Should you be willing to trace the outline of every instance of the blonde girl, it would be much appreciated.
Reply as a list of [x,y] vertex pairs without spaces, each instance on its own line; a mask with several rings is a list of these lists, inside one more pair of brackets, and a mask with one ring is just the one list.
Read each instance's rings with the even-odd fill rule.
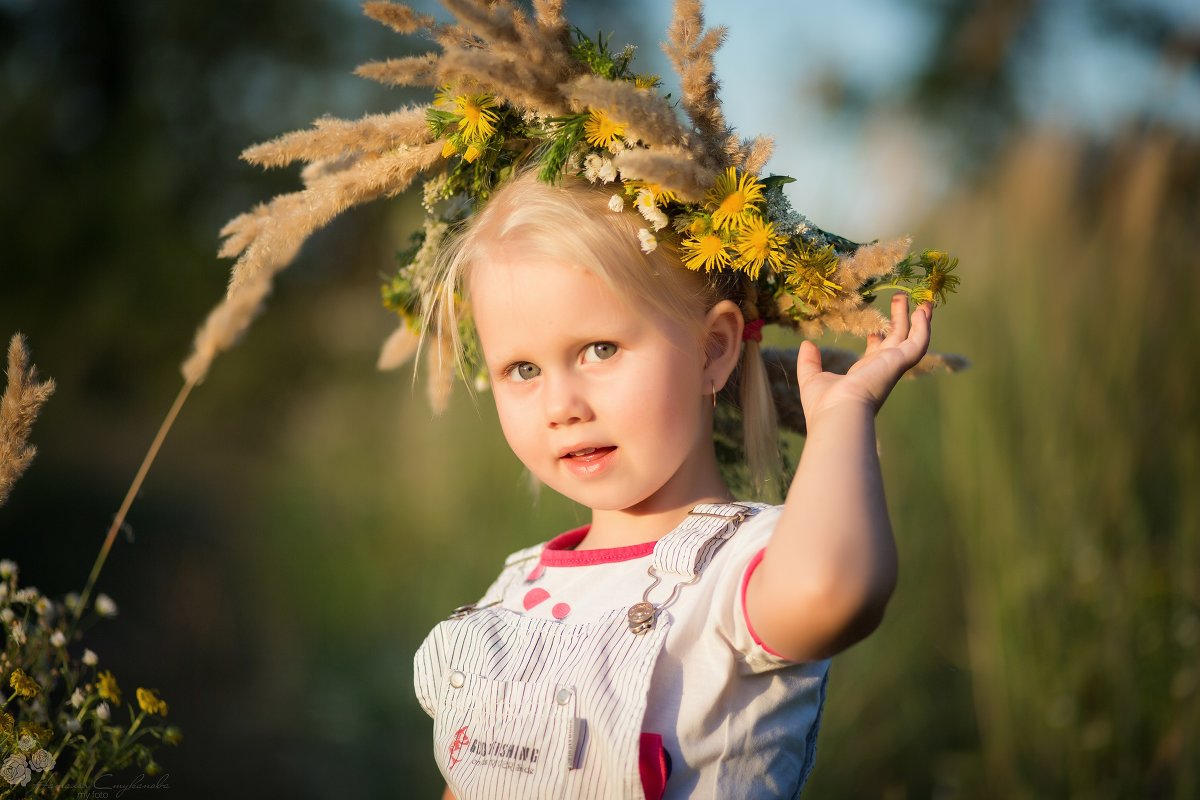
[[[401,34],[423,33],[440,51],[367,63],[359,73],[386,83],[434,87],[433,102],[351,121],[330,119],[247,150],[245,157],[266,166],[305,160],[304,187],[231,220],[222,253],[238,258],[226,297],[197,334],[195,353],[184,367],[191,387],[249,323],[306,236],[352,205],[399,194],[420,174],[426,218],[419,243],[384,287],[385,304],[401,318],[379,363],[394,368],[427,342],[434,406],[443,405],[455,372],[491,387],[506,441],[535,479],[590,510],[590,523],[511,554],[479,598],[437,623],[415,655],[417,700],[433,719],[433,753],[451,796],[462,798],[770,798],[798,796],[812,768],[830,658],[875,630],[896,583],[897,563],[875,446],[874,417],[897,380],[921,360],[929,344],[932,303],[954,289],[956,261],[940,250],[909,254],[910,239],[860,245],[815,227],[786,203],[782,176],[763,176],[771,140],[735,137],[718,103],[713,57],[724,31],[705,28],[698,0],[676,0],[665,49],[681,80],[677,99],[658,93],[658,77],[634,71],[631,51],[588,39],[566,22],[561,0],[533,0],[531,14],[510,0],[441,0],[456,19],[450,24],[388,0],[370,0],[366,13]],[[823,369],[821,351],[809,340],[798,351],[794,375],[767,375],[758,343],[768,322],[814,337],[827,328],[866,336],[866,353],[844,375]],[[735,497],[723,478],[713,435],[716,408],[733,383],[744,429],[740,440],[754,496]],[[799,398],[808,438],[790,486],[782,487],[772,386],[789,385],[789,425]],[[869,302],[889,288],[898,289],[887,317]]]
[[721,284],[684,268],[672,246],[642,254],[629,215],[609,211],[610,191],[570,177],[553,187],[526,173],[506,184],[445,250],[444,268],[429,290],[430,327],[452,337],[458,328],[447,312],[469,306],[506,440],[526,468],[543,483],[591,510],[591,524],[513,554],[480,600],[437,625],[416,655],[416,690],[423,708],[434,717],[435,756],[448,784],[447,797],[788,797],[798,794],[812,766],[829,659],[876,629],[896,582],[897,562],[875,446],[874,417],[896,381],[923,356],[929,343],[931,306],[923,303],[910,316],[903,293],[893,298],[890,334],[869,337],[865,356],[844,376],[822,371],[819,349],[805,341],[799,352],[795,382],[808,420],[808,440],[782,507],[735,499],[720,477],[712,439],[714,397],[739,369],[747,382],[762,371],[756,346],[745,341],[746,322],[736,281]]

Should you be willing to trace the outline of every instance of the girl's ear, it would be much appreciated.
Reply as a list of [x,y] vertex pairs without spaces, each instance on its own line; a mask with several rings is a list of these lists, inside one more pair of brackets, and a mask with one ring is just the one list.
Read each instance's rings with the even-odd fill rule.
[[714,386],[718,390],[722,389],[736,366],[741,354],[741,344],[744,321],[742,313],[737,304],[729,300],[721,300],[707,312],[705,319],[705,361],[704,376],[705,384]]

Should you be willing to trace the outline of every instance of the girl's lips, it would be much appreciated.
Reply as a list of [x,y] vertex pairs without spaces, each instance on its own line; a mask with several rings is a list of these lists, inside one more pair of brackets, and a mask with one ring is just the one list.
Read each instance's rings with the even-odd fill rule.
[[575,475],[582,477],[588,477],[596,475],[603,471],[612,463],[617,446],[603,446],[601,447],[584,447],[569,453],[559,458]]

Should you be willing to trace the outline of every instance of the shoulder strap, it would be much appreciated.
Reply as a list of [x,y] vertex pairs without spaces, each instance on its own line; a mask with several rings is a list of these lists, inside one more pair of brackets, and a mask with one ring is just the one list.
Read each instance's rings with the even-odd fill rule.
[[658,573],[679,576],[686,580],[695,578],[707,565],[716,553],[736,532],[742,521],[770,506],[760,503],[728,503],[724,504],[703,504],[693,507],[685,521],[657,542],[653,554],[653,566]]

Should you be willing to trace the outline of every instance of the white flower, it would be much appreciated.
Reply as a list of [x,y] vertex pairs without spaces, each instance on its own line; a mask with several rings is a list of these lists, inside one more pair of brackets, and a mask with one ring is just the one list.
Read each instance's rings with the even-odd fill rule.
[[54,647],[59,648],[63,647],[66,642],[65,634],[59,630],[55,630],[50,637],[50,642]]
[[110,710],[107,702],[100,702],[95,709],[95,713],[98,718],[103,721],[108,721],[110,714]]
[[82,658],[83,663],[88,666],[95,666],[98,662],[98,656],[94,651],[85,648]]
[[640,245],[643,252],[648,254],[653,252],[657,246],[657,239],[649,229],[644,228],[640,228],[638,232],[638,237],[640,241]]
[[7,607],[0,609],[0,621],[7,623],[11,622],[14,619],[15,615],[11,608]]
[[95,610],[102,616],[109,617],[117,615],[117,607],[114,601],[107,595],[102,593],[97,595],[94,604]]
[[44,749],[38,749],[30,758],[30,764],[33,770],[41,772],[53,769],[56,763],[53,755]]
[[423,183],[422,200],[422,204],[426,211],[432,213],[433,207],[438,201],[442,199],[444,190],[448,182],[448,176],[445,172],[434,178],[426,181]]
[[9,590],[7,583],[0,583],[0,599],[8,598]]
[[9,559],[0,560],[0,578],[6,578],[17,575],[18,570],[18,565],[13,561]]
[[71,733],[76,733],[80,731],[82,727],[80,720],[74,717],[68,717],[65,722],[64,725],[67,731]]
[[27,640],[23,625],[20,620],[14,620],[11,625],[11,634],[14,641],[19,645],[24,645]]
[[28,752],[37,746],[38,742],[35,738],[28,734],[22,734],[18,741],[18,747],[21,752]]
[[26,604],[31,604],[37,600],[39,596],[38,590],[33,587],[26,587],[13,594],[12,598],[14,602]]
[[0,776],[10,784],[25,786],[30,782],[31,775],[25,755],[18,753],[8,757],[0,768]]
[[608,202],[608,208],[614,212],[621,212],[624,208],[624,199],[618,194],[612,194]]
[[83,703],[85,698],[82,689],[76,688],[69,699],[70,703],[73,708],[79,708]]
[[607,148],[610,152],[616,154],[621,152],[629,147],[623,139],[618,137],[613,139],[609,144]]
[[612,159],[601,158],[599,167],[597,171],[597,176],[602,182],[607,183],[614,181],[617,177],[617,171]]
[[36,610],[39,615],[44,616],[50,613],[53,608],[52,602],[47,597],[40,597],[36,604]]
[[591,182],[595,183],[599,177],[599,171],[602,163],[602,159],[598,154],[590,153],[585,158],[583,164],[584,176]]
[[67,609],[73,611],[78,606],[80,598],[79,594],[75,592],[69,592],[64,598],[64,604]]
[[665,214],[654,202],[652,191],[644,190],[639,190],[635,204],[638,210],[651,225],[655,231],[661,230],[670,222]]

